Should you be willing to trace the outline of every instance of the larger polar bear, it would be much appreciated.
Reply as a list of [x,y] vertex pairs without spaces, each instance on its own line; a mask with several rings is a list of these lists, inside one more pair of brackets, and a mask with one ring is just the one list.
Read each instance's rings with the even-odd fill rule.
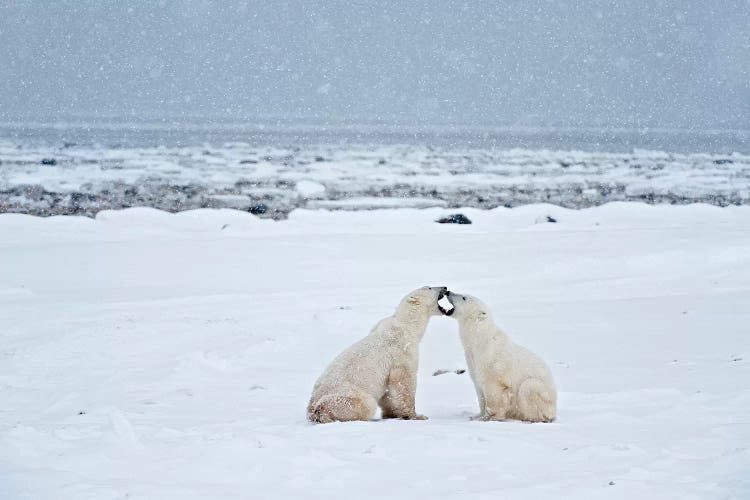
[[451,315],[458,320],[460,334],[470,375],[474,383],[480,408],[479,420],[499,420],[514,419],[533,422],[550,422],[556,418],[556,388],[549,368],[536,354],[516,344],[501,330],[496,326],[487,306],[474,296],[448,291],[447,298],[453,306],[452,310],[443,310],[444,314]]
[[419,344],[424,334],[430,317],[441,314],[436,302],[448,291],[445,287],[423,287],[409,293],[400,303],[393,316],[381,320],[371,331],[369,335],[351,346],[336,357],[326,369],[315,384],[307,409],[307,416],[310,421],[320,423],[339,421],[371,420],[380,405],[383,418],[427,419],[415,412],[415,399]]

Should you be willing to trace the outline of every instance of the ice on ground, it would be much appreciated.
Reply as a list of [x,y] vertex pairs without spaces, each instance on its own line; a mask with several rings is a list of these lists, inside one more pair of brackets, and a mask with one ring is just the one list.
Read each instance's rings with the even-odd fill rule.
[[312,209],[347,210],[366,210],[388,208],[426,208],[447,206],[447,202],[440,200],[421,198],[402,198],[380,197],[355,197],[339,200],[320,200],[307,203],[307,208]]
[[320,197],[324,195],[326,189],[324,185],[318,182],[311,181],[302,179],[296,182],[296,189],[302,197],[310,199],[308,198]]
[[[750,494],[750,335],[750,207],[669,206],[617,203],[578,211],[544,204],[488,211],[462,209],[473,225],[434,224],[444,209],[355,212],[294,211],[288,221],[268,221],[234,210],[201,210],[171,214],[149,209],[99,212],[97,219],[0,214],[0,499],[203,498],[334,498],[351,493],[360,498],[747,498]],[[424,422],[380,421],[311,426],[305,419],[305,407],[315,379],[338,352],[366,334],[375,322],[390,313],[407,290],[433,282],[473,293],[490,305],[499,324],[517,341],[538,353],[550,365],[559,389],[559,421],[549,424],[470,422],[479,407],[469,376],[431,376],[438,370],[466,368],[455,321],[447,317],[433,317],[421,348],[416,410],[431,417]],[[555,216],[558,224],[534,224],[538,216]]]

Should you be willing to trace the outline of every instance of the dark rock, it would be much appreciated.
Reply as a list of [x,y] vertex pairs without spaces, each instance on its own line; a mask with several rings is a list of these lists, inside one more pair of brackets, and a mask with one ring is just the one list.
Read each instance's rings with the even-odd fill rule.
[[53,158],[43,158],[40,163],[43,165],[53,166],[57,164],[57,160]]
[[253,205],[248,208],[248,212],[255,215],[260,215],[264,214],[268,211],[268,207],[264,204],[262,203],[258,203]]
[[243,188],[254,188],[258,186],[259,184],[258,182],[254,182],[246,179],[241,179],[236,182],[235,183],[234,187],[239,190]]
[[77,208],[80,208],[84,206],[92,203],[96,201],[96,196],[89,193],[74,192],[70,194],[70,206]]
[[554,218],[548,215],[546,218],[547,222],[552,223],[557,223],[557,219]]
[[177,191],[189,197],[197,196],[206,190],[202,186],[189,184],[188,185],[176,186],[173,188]]
[[436,222],[443,224],[449,223],[454,224],[472,224],[471,220],[464,215],[459,213],[460,214],[454,214],[438,219]]
[[717,165],[732,164],[734,163],[733,160],[729,159],[718,159],[713,161],[713,163]]
[[466,372],[466,370],[464,369],[446,370],[448,369],[438,369],[431,375],[436,376],[449,373],[454,373],[460,375]]
[[320,156],[316,156],[315,159],[316,162],[322,162],[326,161],[324,157]]

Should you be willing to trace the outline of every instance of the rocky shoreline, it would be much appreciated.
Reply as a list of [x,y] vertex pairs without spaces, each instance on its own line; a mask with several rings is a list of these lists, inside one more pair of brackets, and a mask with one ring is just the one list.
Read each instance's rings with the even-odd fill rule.
[[284,148],[229,144],[216,147],[132,148],[80,147],[29,147],[0,143],[0,213],[23,213],[41,216],[64,215],[94,216],[100,210],[147,206],[171,212],[200,208],[230,208],[248,211],[265,218],[284,219],[294,209],[366,210],[379,208],[472,207],[487,209],[503,206],[509,207],[532,203],[549,203],[571,208],[584,208],[614,201],[635,201],[657,204],[706,203],[719,206],[750,204],[750,155],[675,154],[647,151],[627,153],[433,148],[422,146],[318,146]]

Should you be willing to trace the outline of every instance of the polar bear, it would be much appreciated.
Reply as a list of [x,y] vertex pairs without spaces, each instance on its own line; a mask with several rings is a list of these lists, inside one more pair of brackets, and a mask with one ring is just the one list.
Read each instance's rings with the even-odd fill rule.
[[371,420],[380,405],[383,419],[394,418],[425,420],[426,416],[418,415],[415,410],[415,399],[419,344],[424,334],[430,317],[441,314],[436,301],[448,292],[446,287],[423,287],[409,293],[400,303],[393,316],[384,319],[375,325],[368,336],[357,342],[337,356],[326,369],[315,384],[307,410],[307,417],[311,422],[324,423],[338,421]]
[[[487,306],[475,297],[460,293],[448,292],[446,296],[453,307],[441,307],[442,313],[453,317],[458,321],[460,334],[470,375],[475,386],[481,413],[473,419],[484,420],[499,420],[514,419],[532,422],[552,422],[556,417],[556,388],[549,368],[536,354],[516,344],[501,330],[496,326]],[[444,300],[441,296],[441,305]]]

